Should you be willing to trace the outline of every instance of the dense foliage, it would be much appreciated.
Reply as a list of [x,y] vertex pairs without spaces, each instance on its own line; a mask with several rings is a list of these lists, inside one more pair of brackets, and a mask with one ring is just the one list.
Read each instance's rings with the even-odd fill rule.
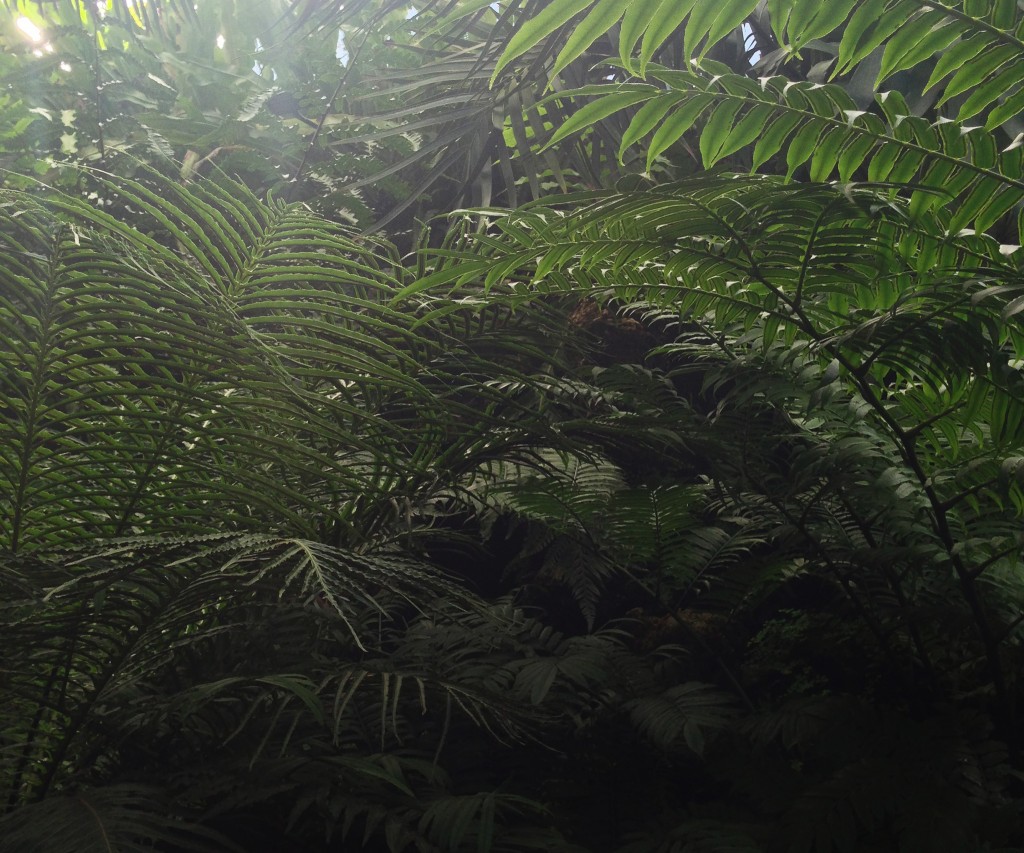
[[1024,683],[1024,333],[1024,120],[1024,12],[1007,0],[533,0],[322,3],[317,0],[8,1],[0,20],[0,766],[2,853],[122,851],[807,851],[1010,851],[1024,849]]

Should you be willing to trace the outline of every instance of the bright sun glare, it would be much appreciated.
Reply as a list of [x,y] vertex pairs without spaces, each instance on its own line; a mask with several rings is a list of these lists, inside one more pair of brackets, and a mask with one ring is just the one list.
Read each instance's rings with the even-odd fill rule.
[[40,42],[42,39],[42,32],[36,24],[26,17],[19,17],[16,22],[17,28],[34,42]]

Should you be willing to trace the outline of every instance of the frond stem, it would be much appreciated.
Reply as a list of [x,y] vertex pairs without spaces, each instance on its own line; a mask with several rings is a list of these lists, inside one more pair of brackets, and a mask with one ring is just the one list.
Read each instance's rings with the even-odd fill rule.
[[1016,38],[1008,32],[1000,29],[980,18],[971,16],[958,9],[946,5],[935,0],[920,0],[921,5],[945,13],[950,17],[977,29],[985,32],[1017,50],[1018,54],[1024,54],[1024,42]]

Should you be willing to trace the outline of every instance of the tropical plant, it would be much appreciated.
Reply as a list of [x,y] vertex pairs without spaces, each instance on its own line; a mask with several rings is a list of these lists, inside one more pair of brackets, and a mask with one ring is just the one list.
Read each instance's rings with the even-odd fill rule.
[[[0,850],[272,850],[973,851],[1021,848],[1021,514],[1024,510],[1024,337],[1020,336],[1021,14],[1015,3],[882,0],[865,3],[534,0],[392,4],[110,2],[100,11],[74,2],[8,5],[46,34],[6,56],[0,244],[0,511],[3,665]],[[443,213],[417,232],[414,217]]]

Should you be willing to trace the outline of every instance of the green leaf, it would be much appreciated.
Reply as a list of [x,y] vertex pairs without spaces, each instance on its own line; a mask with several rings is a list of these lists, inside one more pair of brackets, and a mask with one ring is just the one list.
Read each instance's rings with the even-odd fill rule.
[[696,0],[666,0],[644,27],[641,47],[639,72],[641,77],[645,76],[647,67],[656,52],[682,23],[696,6]]
[[1017,56],[1017,52],[1012,46],[1000,45],[985,51],[978,57],[958,69],[951,80],[946,86],[936,105],[941,106],[949,100],[981,84],[997,69]]
[[876,147],[876,140],[869,135],[853,135],[842,149],[838,161],[838,167],[840,179],[845,181],[854,179],[855,174],[863,165],[868,155]]
[[988,107],[1004,94],[1014,90],[1024,79],[1024,61],[1006,69],[1001,73],[994,76],[988,81],[974,89],[960,108],[957,118],[958,122],[964,122],[976,115]]
[[1002,187],[993,192],[977,214],[975,221],[975,228],[980,232],[989,232],[1003,216],[1020,203],[1024,194],[1013,188]]
[[586,18],[575,27],[558,56],[550,73],[553,78],[570,63],[583,54],[597,39],[608,31],[622,16],[629,4],[623,0],[598,0]]
[[813,154],[817,146],[823,129],[823,125],[813,121],[807,123],[797,134],[790,144],[786,155],[787,165],[787,177],[791,178],[798,167],[805,163]]
[[659,92],[654,86],[637,86],[629,91],[617,91],[588,103],[575,112],[560,126],[540,151],[546,150],[571,135],[590,127],[611,115],[637,103],[648,100]]
[[665,120],[653,137],[648,151],[646,169],[650,170],[656,158],[682,137],[696,122],[707,108],[716,101],[716,97],[710,93],[696,93]]
[[[803,3],[793,4],[788,2],[784,5],[792,10],[785,25],[786,41],[791,51],[798,51],[812,40],[823,38],[831,33],[843,24],[851,13],[858,5],[861,0],[831,0],[826,4]],[[775,18],[773,14],[771,18],[773,29],[782,29],[775,26]]]
[[696,55],[698,45],[704,41],[704,47],[701,53],[702,58],[715,43],[730,32],[738,28],[757,6],[757,0],[721,0],[716,3],[699,3],[695,5],[684,31],[684,57],[690,58]]
[[758,138],[763,130],[766,122],[775,112],[775,108],[770,105],[755,105],[734,125],[708,165],[712,165],[719,160],[731,155],[750,144],[753,140]]
[[759,137],[754,149],[752,158],[753,162],[752,168],[756,169],[781,150],[784,143],[789,139],[791,134],[803,121],[804,117],[795,112],[784,112],[772,121]]
[[[705,57],[709,50],[732,32],[738,31],[749,16],[756,10],[758,2],[749,0],[730,0],[730,2],[720,3],[719,7],[720,11],[711,24],[699,38],[706,38],[705,47],[701,54],[701,58]],[[690,27],[694,25],[694,18],[691,17]]]
[[721,153],[728,141],[734,118],[741,108],[743,104],[737,100],[727,100],[715,108],[702,130],[700,138],[700,150],[705,168],[709,168],[723,156]]
[[523,22],[517,31],[509,40],[497,61],[490,80],[492,86],[502,71],[512,62],[525,54],[531,49],[545,39],[553,35],[560,28],[581,12],[594,4],[594,0],[560,0],[560,2],[548,4],[535,16]]
[[986,119],[985,130],[991,132],[1014,117],[1024,112],[1024,86],[1015,92],[1008,94],[1002,102],[993,108]]
[[1009,301],[1002,310],[1002,317],[1004,320],[1008,320],[1024,311],[1024,296],[1020,296]]
[[832,127],[821,138],[811,159],[810,178],[812,182],[824,182],[828,180],[837,164],[840,153],[849,137],[850,130],[843,127]]
[[[686,0],[678,4],[671,0],[634,0],[626,6],[619,33],[619,51],[620,59],[624,67],[634,71],[634,66],[631,60],[633,51],[641,37],[653,23],[663,21],[665,17],[674,14],[679,14],[675,27],[683,20],[696,0]],[[644,77],[645,70],[642,66],[638,74]]]
[[1015,0],[993,0],[993,6],[988,19],[992,26],[1002,30],[1011,30],[1016,22],[1019,5]]
[[652,131],[671,109],[687,97],[684,93],[673,92],[650,100],[638,110],[623,134],[620,144],[619,155],[619,162],[623,163],[625,151],[631,146]]
[[901,29],[887,42],[875,84],[876,91],[885,80],[898,72],[907,70],[929,58],[935,53],[948,47],[959,35],[959,29],[942,11],[929,11],[919,16]]
[[836,66],[832,74],[833,78],[848,71],[870,53],[906,21],[906,12],[902,9],[887,9],[888,0],[864,0],[857,8],[847,23],[840,45]]
[[962,40],[954,44],[944,51],[937,61],[926,85],[924,91],[928,91],[938,85],[945,77],[961,68],[990,46],[989,39],[984,35],[977,35]]
[[256,682],[283,690],[299,699],[322,726],[326,721],[326,716],[321,702],[315,691],[315,685],[308,677],[296,675],[272,675],[256,678]]

